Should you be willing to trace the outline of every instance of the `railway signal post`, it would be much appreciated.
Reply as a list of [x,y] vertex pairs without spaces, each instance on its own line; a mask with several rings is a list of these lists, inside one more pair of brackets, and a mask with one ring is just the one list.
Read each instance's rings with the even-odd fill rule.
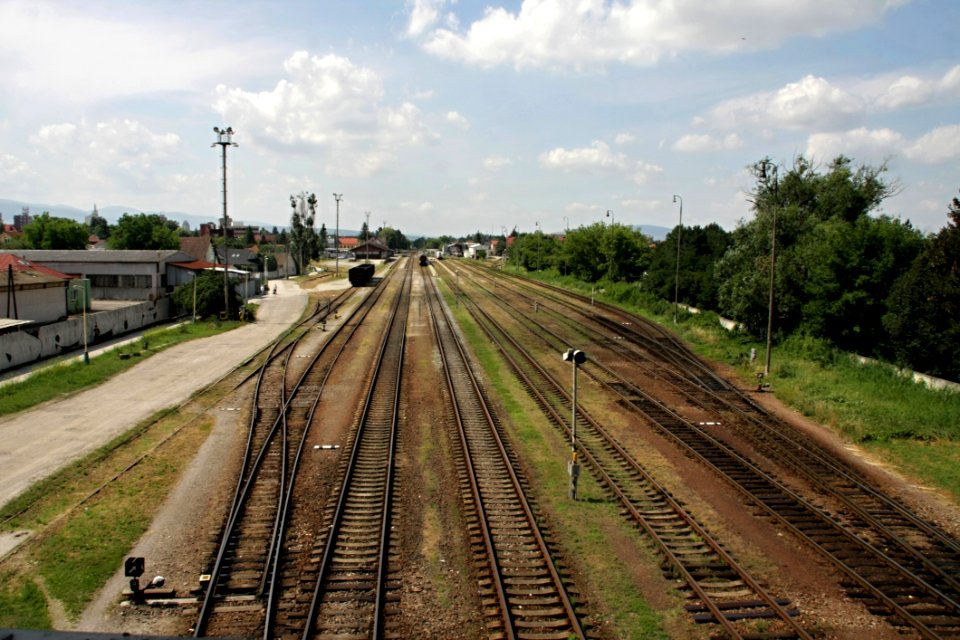
[[572,435],[571,448],[571,458],[568,462],[569,486],[569,498],[577,501],[577,485],[580,472],[580,465],[578,461],[577,448],[577,367],[586,361],[586,354],[582,351],[570,348],[562,354],[564,361],[571,362],[573,368],[572,377],[572,410],[571,431]]

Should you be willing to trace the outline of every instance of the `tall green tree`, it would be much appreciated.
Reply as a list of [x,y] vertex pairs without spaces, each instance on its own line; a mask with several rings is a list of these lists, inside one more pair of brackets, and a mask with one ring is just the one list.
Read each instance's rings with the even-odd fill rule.
[[[754,220],[740,223],[733,234],[731,248],[716,266],[719,311],[743,323],[751,333],[761,336],[766,334],[770,272],[771,242],[774,236],[776,245],[774,331],[786,335],[804,325],[804,308],[809,312],[818,302],[810,297],[847,295],[851,292],[824,288],[818,291],[810,272],[820,266],[811,262],[809,245],[825,235],[855,236],[857,225],[886,198],[896,192],[898,187],[883,180],[884,166],[854,168],[850,159],[840,155],[821,173],[803,157],[798,157],[791,168],[781,175],[772,170],[774,166],[767,158],[752,166],[757,181],[753,196]],[[846,265],[847,272],[839,275],[847,282],[859,283],[856,273],[868,267],[859,263]],[[869,235],[870,223],[864,223],[862,234]],[[828,227],[817,229],[822,225],[833,225],[833,231]],[[836,301],[823,299],[828,306]]]
[[960,200],[954,197],[948,211],[948,224],[935,236],[927,240],[923,250],[891,289],[883,322],[891,337],[891,354],[900,365],[933,375],[960,381]]
[[63,250],[76,250],[85,248],[89,235],[85,226],[75,221],[66,218],[52,217],[48,212],[44,212],[23,229],[24,243],[28,249]]
[[384,227],[378,230],[378,235],[387,245],[391,249],[395,251],[404,251],[410,248],[410,241],[400,230],[389,227]]
[[725,254],[731,244],[731,235],[715,223],[706,226],[682,227],[677,226],[654,248],[648,272],[644,280],[644,289],[665,300],[674,300],[677,278],[677,240],[680,233],[679,284],[679,301],[699,308],[713,310],[717,309],[717,296],[718,284],[715,274],[715,265]]
[[290,242],[291,246],[290,250],[297,264],[299,273],[303,273],[310,259],[318,256],[317,238],[314,224],[318,200],[314,193],[301,192],[295,196],[290,196],[290,202],[292,210],[291,221]]
[[124,250],[171,250],[179,248],[179,225],[160,214],[151,214],[139,213],[134,215],[124,213],[113,228],[108,244],[111,249]]
[[87,226],[89,234],[98,236],[102,240],[108,239],[110,235],[110,227],[106,219],[101,216],[95,211],[91,216]]

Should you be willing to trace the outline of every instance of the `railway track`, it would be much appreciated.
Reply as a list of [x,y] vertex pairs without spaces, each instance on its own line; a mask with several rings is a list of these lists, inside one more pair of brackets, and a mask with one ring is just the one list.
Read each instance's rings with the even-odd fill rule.
[[[811,638],[794,617],[798,613],[787,600],[774,598],[737,562],[707,530],[703,527],[581,406],[578,415],[577,450],[598,479],[621,504],[626,515],[650,537],[667,563],[669,571],[683,579],[693,600],[687,607],[697,622],[715,622],[732,638],[764,637],[756,634],[757,621],[761,619],[764,628],[775,626],[779,637]],[[463,300],[477,323],[494,343],[527,390],[568,440],[572,433],[572,424],[564,417],[572,413],[571,399],[564,389],[496,319],[469,296],[462,296]]]
[[[833,514],[788,488],[754,461],[699,425],[691,423],[600,362],[587,368],[592,375],[675,443],[724,478],[748,500],[822,554],[845,575],[844,585],[851,596],[863,600],[870,611],[886,618],[895,626],[912,629],[926,639],[960,634],[957,582],[957,543],[933,525],[922,520],[903,505],[871,487],[865,479],[840,464],[831,454],[764,412],[741,393],[725,383],[667,333],[608,305],[587,311],[570,301],[571,293],[539,297],[545,310],[552,304],[559,324],[576,325],[579,332],[597,344],[638,360],[647,373],[669,381],[682,394],[723,418],[724,426],[736,430],[768,458],[776,459],[806,478],[817,494],[828,495],[839,508]],[[529,333],[542,339],[550,333],[541,322]],[[571,311],[581,318],[576,324],[570,320]],[[532,289],[525,285],[524,294],[529,298]],[[497,297],[502,304],[504,293],[501,288]],[[598,326],[602,332],[587,329],[592,325]]]
[[[335,305],[313,314],[311,323],[296,335],[295,339],[268,358],[258,375],[253,395],[247,443],[233,499],[209,573],[193,632],[195,636],[226,634],[271,637],[278,618],[277,605],[288,601],[280,580],[286,566],[303,558],[289,558],[289,548],[285,548],[289,526],[297,521],[296,511],[292,510],[296,478],[312,422],[330,372],[363,320],[378,301],[383,288],[370,289],[338,327],[325,338],[323,333],[328,314],[338,312]],[[291,590],[303,590],[297,582]]]
[[396,542],[392,533],[397,516],[394,512],[395,456],[399,434],[400,395],[413,262],[409,258],[400,293],[395,299],[385,333],[378,351],[373,379],[367,393],[341,487],[322,545],[324,550],[317,572],[317,578],[302,638],[383,638],[390,626],[387,607],[392,565],[397,564],[390,547]]
[[452,325],[432,278],[424,275],[424,289],[452,405],[451,412],[455,426],[454,440],[460,443],[461,451],[457,454],[462,502],[467,515],[468,529],[478,566],[480,587],[490,638],[557,640],[586,637],[583,627],[527,498],[513,458],[501,434],[499,424],[470,366],[469,359]]

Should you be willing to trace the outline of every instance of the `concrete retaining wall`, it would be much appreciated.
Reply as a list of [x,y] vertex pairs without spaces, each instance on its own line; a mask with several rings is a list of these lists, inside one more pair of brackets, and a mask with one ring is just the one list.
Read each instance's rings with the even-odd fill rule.
[[[74,316],[66,320],[34,327],[29,326],[0,336],[0,371],[57,355],[83,347],[83,316]],[[99,340],[115,337],[147,327],[170,318],[170,299],[164,299],[156,303],[148,301],[110,310],[87,314],[87,342],[92,345]]]

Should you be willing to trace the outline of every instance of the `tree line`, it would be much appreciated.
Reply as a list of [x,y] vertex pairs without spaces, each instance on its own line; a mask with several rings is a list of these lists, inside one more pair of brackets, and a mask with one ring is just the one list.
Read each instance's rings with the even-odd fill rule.
[[[511,248],[505,252],[505,265],[528,272],[547,271],[603,287],[607,283],[627,283],[651,305],[678,302],[736,320],[748,335],[766,339],[771,281],[774,294],[772,336],[775,343],[797,335],[819,338],[839,349],[875,357],[936,376],[960,381],[960,200],[954,198],[947,208],[947,225],[936,234],[925,235],[907,222],[882,213],[882,202],[900,191],[898,183],[885,180],[886,167],[856,166],[844,155],[818,168],[801,155],[788,167],[779,167],[766,158],[751,166],[756,183],[749,197],[752,215],[729,233],[717,225],[674,227],[662,242],[655,242],[630,226],[598,223],[573,229],[560,236],[541,233],[511,233]],[[506,244],[507,236],[499,236],[498,254]]]

